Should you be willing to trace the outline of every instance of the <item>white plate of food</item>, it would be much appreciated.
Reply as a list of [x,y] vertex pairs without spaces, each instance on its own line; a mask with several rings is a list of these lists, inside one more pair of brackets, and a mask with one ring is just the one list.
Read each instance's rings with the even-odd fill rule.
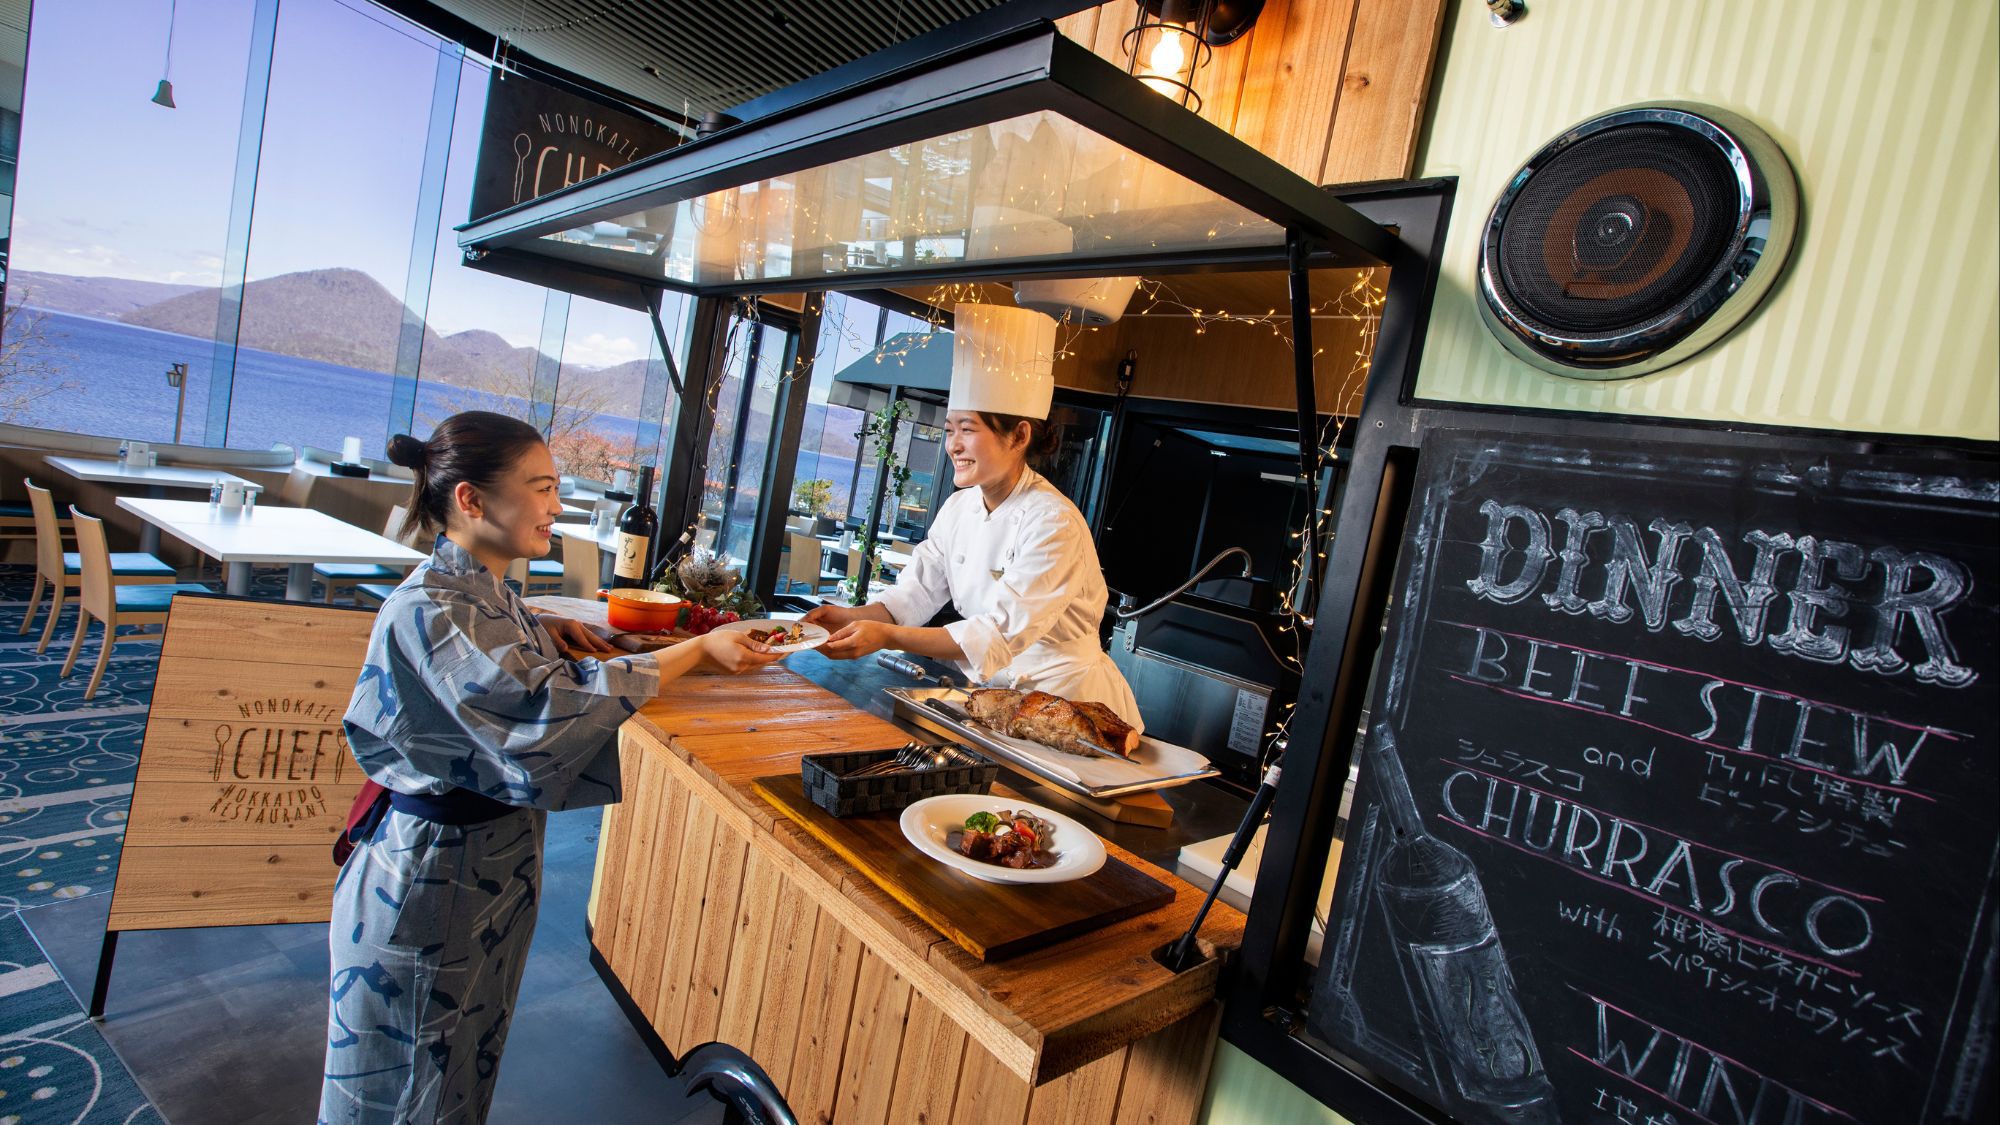
[[822,626],[793,619],[759,618],[742,620],[715,627],[717,631],[745,632],[751,635],[752,639],[765,644],[775,652],[788,653],[809,650],[818,647],[830,638],[830,632]]
[[906,806],[898,822],[905,837],[926,855],[973,878],[1001,884],[1057,883],[1088,877],[1104,865],[1107,855],[1102,839],[1074,819],[1044,807],[1002,797],[968,794],[931,797]]

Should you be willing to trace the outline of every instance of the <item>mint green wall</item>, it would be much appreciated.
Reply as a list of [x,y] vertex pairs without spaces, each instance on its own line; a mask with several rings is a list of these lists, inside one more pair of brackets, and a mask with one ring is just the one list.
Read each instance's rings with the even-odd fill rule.
[[[1486,403],[1870,431],[2000,439],[2000,17],[1992,0],[1697,0],[1665,5],[1637,0],[1531,0],[1528,19],[1504,31],[1490,27],[1482,2],[1459,0],[1451,13],[1431,95],[1418,175],[1461,178],[1418,387],[1425,397]],[[1508,356],[1479,321],[1470,286],[1476,267],[1476,234],[1502,184],[1540,145],[1573,123],[1621,105],[1655,99],[1698,100],[1732,109],[1761,124],[1788,153],[1800,181],[1806,218],[1786,277],[1757,314],[1720,343],[1686,363],[1634,380],[1600,384],[1546,375]],[[1316,1125],[1344,1120],[1246,1054],[1220,1043],[1203,1116],[1208,1125]]]
[[[1504,31],[1489,27],[1482,3],[1460,2],[1452,15],[1418,162],[1421,176],[1454,175],[1461,179],[1419,384],[1424,397],[1526,406],[1912,434],[2000,438],[2000,49],[2000,17],[1992,0],[1712,0],[1661,5],[1625,0],[1530,2],[1528,19]],[[1504,181],[1543,143],[1577,121],[1622,105],[1657,99],[1695,100],[1736,110],[1763,126],[1789,155],[1801,185],[1806,218],[1786,277],[1751,320],[1695,359],[1652,375],[1609,384],[1542,374],[1506,354],[1478,319],[1472,291],[1479,231]]]

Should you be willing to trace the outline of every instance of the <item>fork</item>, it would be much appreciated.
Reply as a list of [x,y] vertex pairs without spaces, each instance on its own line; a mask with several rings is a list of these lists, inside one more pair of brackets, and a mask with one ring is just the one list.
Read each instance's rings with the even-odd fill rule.
[[949,766],[973,764],[964,752],[951,745],[930,745],[912,741],[898,750],[895,756],[843,775],[846,779],[885,775],[903,771],[917,772]]

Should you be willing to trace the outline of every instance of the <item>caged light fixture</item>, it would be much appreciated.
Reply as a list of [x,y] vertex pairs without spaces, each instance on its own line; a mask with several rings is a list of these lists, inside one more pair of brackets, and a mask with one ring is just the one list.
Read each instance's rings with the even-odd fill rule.
[[1250,29],[1261,12],[1264,0],[1138,0],[1134,26],[1123,36],[1123,48],[1128,58],[1127,72],[1165,96],[1199,113],[1203,101],[1194,87],[1197,75],[1213,54],[1213,48],[1234,42]]

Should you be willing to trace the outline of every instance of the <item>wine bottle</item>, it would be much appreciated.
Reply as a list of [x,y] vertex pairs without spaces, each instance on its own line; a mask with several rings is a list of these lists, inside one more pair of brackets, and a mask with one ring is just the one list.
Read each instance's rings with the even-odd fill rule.
[[1440,1083],[1451,1082],[1444,1093],[1465,1108],[1507,1122],[1536,1123],[1558,1121],[1553,1090],[1535,1044],[1475,867],[1462,852],[1427,832],[1387,725],[1377,727],[1371,758],[1376,794],[1389,828],[1388,846],[1379,863],[1375,882],[1417,1011],[1420,1034]]
[[639,487],[634,502],[621,517],[618,526],[617,550],[612,587],[621,589],[646,586],[650,548],[657,531],[658,522],[651,501],[652,466],[640,468]]

